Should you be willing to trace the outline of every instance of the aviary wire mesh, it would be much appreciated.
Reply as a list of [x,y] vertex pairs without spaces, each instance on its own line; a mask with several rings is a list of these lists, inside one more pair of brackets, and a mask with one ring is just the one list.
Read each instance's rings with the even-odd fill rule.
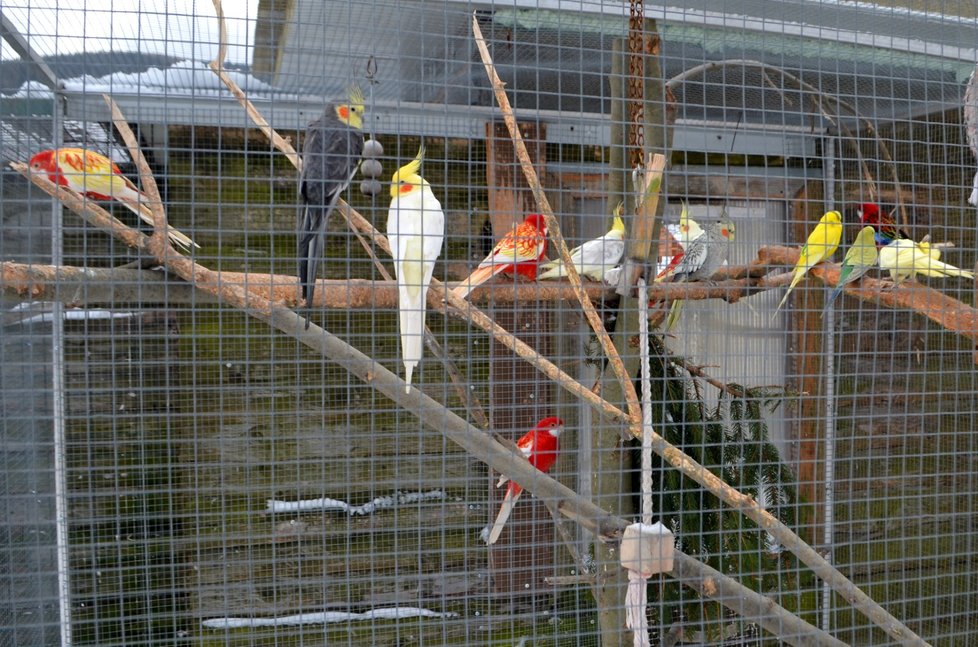
[[[662,5],[607,1],[479,3],[358,0],[225,3],[224,30],[211,3],[0,0],[0,151],[2,327],[0,331],[0,645],[617,645],[639,636],[634,644],[892,644],[898,632],[847,588],[846,578],[903,625],[908,644],[965,645],[978,640],[976,416],[975,206],[970,205],[977,91],[966,92],[978,56],[975,6],[965,3],[704,0]],[[107,158],[151,197],[102,96],[114,99],[148,161],[170,225],[193,239],[193,268],[133,247],[86,222],[14,166],[45,150],[85,149]],[[528,213],[544,213],[524,172],[477,43],[473,21],[484,37],[538,178],[569,248],[609,232],[620,201],[626,229],[624,280],[592,268],[582,282],[630,379],[621,383],[567,276],[553,281],[500,273],[459,302],[448,295]],[[364,94],[363,136],[382,143],[379,193],[362,164],[327,221],[315,303],[306,311],[297,286],[297,224],[304,208],[298,172],[282,147],[303,151],[307,125],[354,83]],[[427,310],[429,339],[407,395],[393,263],[369,228],[386,233],[392,175],[424,147],[421,173],[443,208],[445,225]],[[564,422],[552,481],[533,477],[496,543],[485,543],[506,491],[496,479],[526,463],[512,443],[551,415]],[[658,521],[675,553],[671,572],[637,579],[618,563],[624,525]],[[873,259],[833,304],[826,302],[864,223],[877,209],[895,220],[897,243],[863,246]],[[806,238],[831,210],[842,216],[834,257],[813,266],[777,312]],[[650,429],[705,469],[699,473],[659,443],[644,468],[628,385],[633,384]],[[100,199],[93,170],[75,186],[131,228],[152,233],[122,202]],[[229,88],[237,87],[286,144],[274,146]],[[654,222],[652,253],[645,259],[635,232]],[[651,152],[666,156],[661,187],[647,164]],[[814,234],[804,255],[817,257],[826,239]],[[758,527],[762,508],[786,528]],[[628,279],[644,268],[650,297]],[[546,258],[559,258],[552,226]],[[685,276],[716,260],[718,271]],[[683,271],[662,269],[675,256]]]

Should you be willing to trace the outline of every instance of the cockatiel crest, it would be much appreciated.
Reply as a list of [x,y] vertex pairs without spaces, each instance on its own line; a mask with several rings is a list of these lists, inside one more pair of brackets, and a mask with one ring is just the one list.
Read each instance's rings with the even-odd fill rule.
[[406,196],[428,184],[419,174],[423,158],[424,149],[423,144],[414,159],[400,168],[393,174],[391,182],[390,194],[392,199],[402,196]]

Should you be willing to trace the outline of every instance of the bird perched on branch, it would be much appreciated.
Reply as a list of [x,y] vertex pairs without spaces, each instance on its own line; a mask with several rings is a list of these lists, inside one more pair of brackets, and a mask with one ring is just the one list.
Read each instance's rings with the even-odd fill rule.
[[973,273],[942,262],[936,259],[940,253],[938,249],[927,244],[923,246],[908,239],[897,239],[879,250],[879,264],[882,269],[889,271],[892,279],[898,285],[908,278],[913,279],[917,273],[933,277],[958,276],[971,279],[975,278]]
[[800,252],[799,258],[793,271],[793,278],[784,297],[776,309],[775,314],[782,308],[792,291],[812,267],[832,256],[838,247],[843,233],[842,216],[838,211],[829,211],[823,215],[819,222],[809,235]]
[[[662,282],[672,275],[684,256],[686,248],[694,241],[703,235],[703,230],[696,221],[689,216],[688,206],[686,202],[682,200],[682,207],[678,224],[668,224],[663,227],[664,232],[660,236],[660,257],[657,267],[656,282]],[[672,241],[677,241],[681,249],[675,253],[666,253],[666,247],[663,242],[668,243]]]
[[[718,221],[709,223],[703,227],[699,236],[687,243],[679,261],[669,265],[654,281],[658,282],[670,281],[675,282],[707,280],[720,268],[727,259],[730,243],[735,237],[735,226],[729,219],[725,218]],[[678,320],[682,309],[682,299],[674,299],[671,304],[669,314],[665,323],[665,330],[670,330]]]
[[[579,274],[597,281],[603,280],[607,271],[615,267],[621,259],[624,252],[624,245],[625,228],[622,218],[623,203],[619,203],[614,212],[612,228],[602,236],[588,241],[570,251],[570,256]],[[567,270],[561,258],[548,262],[541,266],[543,273],[538,276],[538,280],[556,279],[567,275]]]
[[522,275],[532,280],[536,279],[539,263],[545,255],[547,246],[547,228],[542,214],[529,214],[524,221],[513,228],[499,241],[490,253],[470,275],[451,291],[458,296],[464,298],[474,289],[497,274],[504,273],[513,273]]
[[419,173],[423,157],[423,146],[415,158],[392,175],[390,192],[391,200],[387,222],[387,234],[393,257],[398,290],[399,325],[403,363],[405,370],[406,392],[410,392],[413,371],[422,358],[427,293],[430,285],[435,261],[441,253],[444,236],[445,217],[440,203],[434,195],[429,184]]
[[726,261],[730,242],[735,238],[735,226],[728,218],[718,221],[709,223],[702,228],[702,234],[688,243],[680,260],[671,269],[668,274],[656,278],[656,282],[662,282],[668,279],[675,281],[689,281],[709,279]]
[[[29,160],[30,172],[46,175],[49,180],[60,186],[64,186],[93,199],[104,201],[115,200],[123,204],[147,224],[153,225],[153,216],[148,196],[137,188],[133,182],[123,175],[117,165],[106,157],[95,152],[79,148],[61,148],[38,152]],[[168,227],[168,239],[188,252],[192,247],[200,247],[193,240],[173,227]]]
[[897,239],[910,239],[910,235],[901,227],[897,226],[892,214],[884,211],[879,205],[872,203],[861,203],[856,211],[861,223],[873,227],[875,231],[875,239],[878,246],[886,245]]
[[878,262],[878,252],[875,241],[876,232],[872,226],[862,228],[849,248],[844,258],[837,283],[827,299],[823,311],[828,310],[836,299],[841,293],[845,285],[854,281],[861,277]]
[[[364,144],[362,132],[365,101],[361,90],[356,86],[350,86],[347,100],[328,103],[321,116],[307,126],[303,147],[303,163],[300,181],[300,193],[304,207],[301,216],[298,234],[299,280],[307,311],[312,307],[318,263],[322,257],[327,221],[339,198],[349,185],[360,161]],[[310,324],[307,317],[306,328]]]
[[[538,470],[545,473],[549,471],[558,458],[559,446],[559,436],[563,430],[563,421],[556,417],[548,417],[541,420],[516,443],[523,456]],[[490,545],[496,542],[522,493],[523,487],[502,474],[496,487],[509,483],[506,493],[494,522],[484,537],[486,543]]]

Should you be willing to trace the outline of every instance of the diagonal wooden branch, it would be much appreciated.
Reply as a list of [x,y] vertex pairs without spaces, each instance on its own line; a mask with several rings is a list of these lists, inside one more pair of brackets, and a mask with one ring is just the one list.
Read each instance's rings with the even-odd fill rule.
[[[167,233],[169,229],[166,212],[163,205],[156,181],[134,138],[132,142],[126,142],[130,156],[135,162],[139,170],[140,180],[143,190],[149,197],[148,203],[152,213],[153,225],[154,230],[148,241],[148,251],[158,259],[164,259],[170,256],[179,254],[172,246]],[[107,94],[102,94],[103,98],[111,112],[113,122],[118,130],[122,125],[128,130],[128,125],[117,105]]]
[[569,250],[561,234],[559,224],[543,190],[515,119],[515,115],[505,91],[504,84],[497,74],[476,17],[473,13],[472,26],[474,38],[503,117],[514,145],[516,154],[539,209],[545,217],[549,235],[556,247],[566,269],[567,276],[583,309],[585,315],[623,389],[633,435],[641,435],[641,423],[642,417],[637,392],[611,339],[604,327],[603,322],[583,288],[580,276],[570,256]]
[[261,131],[277,149],[287,156],[291,163],[301,172],[302,160],[291,144],[277,133],[268,123],[261,114],[247,98],[245,94],[227,73],[223,67],[223,62],[226,56],[227,48],[227,29],[221,0],[212,0],[217,15],[219,30],[219,47],[217,56],[209,64],[210,69],[216,74],[244,108],[248,115]]

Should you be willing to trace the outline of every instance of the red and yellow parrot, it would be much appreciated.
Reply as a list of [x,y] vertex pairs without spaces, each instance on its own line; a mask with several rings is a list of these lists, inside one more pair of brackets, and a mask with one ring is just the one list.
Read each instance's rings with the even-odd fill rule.
[[541,214],[529,214],[523,222],[516,226],[504,236],[472,274],[452,291],[458,296],[464,298],[479,285],[500,273],[514,273],[522,275],[532,280],[536,279],[539,263],[545,256],[547,245],[547,230],[544,218]]
[[[31,173],[43,173],[54,183],[71,189],[93,199],[104,201],[117,200],[136,214],[147,224],[153,225],[152,211],[149,206],[149,197],[138,189],[134,183],[122,174],[118,166],[106,157],[95,152],[79,148],[61,148],[39,152],[30,159],[29,165]],[[170,226],[168,236],[173,243],[188,251],[192,247],[200,247],[192,239]]]
[[861,203],[857,209],[857,213],[861,224],[874,227],[876,246],[881,247],[887,245],[896,239],[910,239],[910,235],[902,227],[898,227],[892,215],[884,211],[879,205],[872,203]]
[[[549,471],[558,458],[559,444],[559,436],[563,429],[564,422],[559,417],[548,417],[541,420],[516,443],[525,458],[538,470],[545,473]],[[485,537],[486,543],[490,545],[496,542],[522,493],[523,487],[517,483],[509,480],[508,476],[502,475],[497,484],[499,488],[508,481],[509,485],[496,519]]]

